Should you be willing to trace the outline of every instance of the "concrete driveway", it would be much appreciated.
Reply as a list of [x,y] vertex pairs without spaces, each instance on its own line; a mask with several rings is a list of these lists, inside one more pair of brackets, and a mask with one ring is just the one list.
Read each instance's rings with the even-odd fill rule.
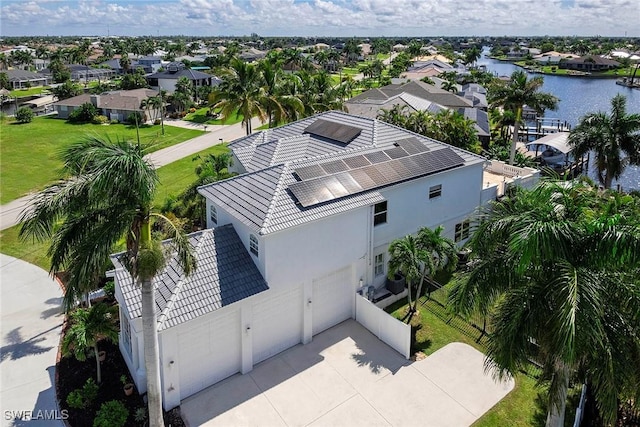
[[50,278],[47,272],[38,267],[12,257],[0,254],[1,306],[1,324],[0,375],[1,379],[0,404],[2,411],[1,426],[63,426],[61,419],[66,416],[58,410],[54,385],[56,359],[61,328],[64,318],[61,312],[62,293],[58,284]]
[[450,344],[422,361],[410,362],[378,339],[355,321],[349,320],[314,337],[313,342],[307,345],[298,345],[257,365],[250,374],[234,376],[183,401],[181,407],[183,417],[189,426],[415,426],[469,426],[515,387],[513,380],[497,384],[483,369],[484,354],[463,343]]

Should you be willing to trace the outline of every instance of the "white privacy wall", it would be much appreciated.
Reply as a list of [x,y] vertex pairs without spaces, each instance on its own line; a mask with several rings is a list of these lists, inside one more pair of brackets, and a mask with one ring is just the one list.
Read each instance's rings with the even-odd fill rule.
[[365,298],[356,294],[356,320],[377,337],[408,359],[410,358],[411,333],[411,326],[400,321],[394,318],[383,310],[377,307]]

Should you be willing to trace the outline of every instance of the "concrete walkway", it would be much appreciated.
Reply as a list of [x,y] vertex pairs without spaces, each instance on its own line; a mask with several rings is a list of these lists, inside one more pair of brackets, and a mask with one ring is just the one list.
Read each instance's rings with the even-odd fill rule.
[[[180,159],[194,154],[205,149],[220,143],[232,141],[245,135],[245,131],[241,123],[217,126],[211,125],[207,125],[207,134],[200,136],[155,152],[146,156],[156,168],[166,165]],[[21,214],[30,204],[31,199],[34,195],[27,195],[6,204],[0,206],[0,230],[6,229],[16,225]],[[192,123],[179,120],[173,121],[166,121],[164,125],[182,127],[193,129],[194,127]],[[255,117],[252,121],[252,125],[254,129],[263,124]],[[198,123],[197,130],[203,130],[203,126]]]
[[496,382],[484,370],[484,355],[469,345],[461,343],[451,343],[425,359],[417,362],[409,362],[355,321],[349,320],[314,337],[311,343],[294,347],[261,363],[246,375],[235,375],[181,402],[181,413],[188,426],[330,426],[442,426],[461,427],[470,425],[510,392],[514,386],[514,381]]
[[57,405],[54,385],[55,367],[61,327],[64,319],[61,309],[62,292],[58,284],[50,278],[47,272],[35,266],[15,258],[0,254],[0,270],[1,288],[0,292],[1,316],[0,385],[0,408],[2,408],[2,426],[64,426],[60,420],[62,416]]

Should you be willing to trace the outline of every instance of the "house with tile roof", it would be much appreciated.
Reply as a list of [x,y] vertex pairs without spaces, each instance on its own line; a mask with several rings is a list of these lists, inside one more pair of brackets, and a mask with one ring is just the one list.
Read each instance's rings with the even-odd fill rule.
[[194,88],[205,86],[216,86],[222,81],[218,77],[197,70],[185,68],[184,64],[180,62],[172,62],[167,65],[165,70],[150,74],[146,76],[147,81],[150,87],[156,91],[160,90],[164,90],[172,94],[175,90],[177,81],[183,76],[192,82]]
[[139,112],[147,120],[152,120],[160,117],[161,109],[146,109],[142,108],[142,101],[148,98],[156,96],[157,92],[150,89],[140,88],[142,89],[112,91],[101,93],[103,94],[91,94],[87,93],[53,103],[53,107],[57,114],[56,118],[68,119],[71,113],[84,104],[89,103],[93,104],[99,111],[101,115],[105,116],[110,120],[125,122],[132,113]]
[[[379,88],[375,88],[364,92],[346,101],[345,106],[349,113],[371,118],[376,118],[381,109],[389,110],[396,105],[406,106],[410,112],[419,111],[426,111],[432,113],[437,113],[442,110],[453,109],[472,121],[482,145],[488,147],[490,137],[488,116],[486,112],[487,108],[486,91],[482,86],[475,84],[465,84],[457,95],[433,85],[418,80],[411,80],[406,82],[396,83]],[[433,80],[438,82],[443,80],[435,78]]]
[[[186,278],[173,258],[155,279],[163,405],[172,409],[187,397],[231,375],[250,372],[254,365],[294,345],[309,343],[315,335],[349,318],[359,319],[356,304],[357,292],[383,301],[401,297],[386,289],[388,246],[394,239],[415,233],[421,227],[444,226],[446,235],[461,244],[469,237],[469,219],[480,205],[498,196],[498,183],[508,179],[505,174],[487,178],[496,169],[479,156],[374,119],[333,111],[309,117],[278,128],[264,130],[231,142],[234,177],[198,188],[206,199],[208,229],[190,235],[197,261],[196,273]],[[141,295],[117,254],[111,257],[115,266],[116,294],[121,310],[121,331],[120,348],[140,391],[145,389],[145,378],[141,320]],[[508,170],[512,177],[529,175],[535,180],[536,171],[517,168]]]

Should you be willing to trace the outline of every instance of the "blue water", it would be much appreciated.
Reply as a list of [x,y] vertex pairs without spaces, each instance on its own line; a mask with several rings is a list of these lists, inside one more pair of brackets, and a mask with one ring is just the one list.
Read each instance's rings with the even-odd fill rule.
[[[551,93],[560,99],[558,109],[554,111],[547,111],[545,117],[557,118],[567,122],[572,126],[576,125],[584,115],[593,112],[601,111],[610,112],[610,100],[617,94],[623,94],[627,99],[627,113],[640,113],[640,90],[628,88],[615,84],[615,79],[600,79],[573,77],[564,77],[549,75],[544,75],[543,91]],[[522,69],[512,64],[494,60],[483,56],[477,63],[486,66],[487,70],[498,75],[509,75],[517,69]],[[640,189],[640,167],[629,166],[618,182],[625,190]],[[596,177],[592,170],[589,175]]]

